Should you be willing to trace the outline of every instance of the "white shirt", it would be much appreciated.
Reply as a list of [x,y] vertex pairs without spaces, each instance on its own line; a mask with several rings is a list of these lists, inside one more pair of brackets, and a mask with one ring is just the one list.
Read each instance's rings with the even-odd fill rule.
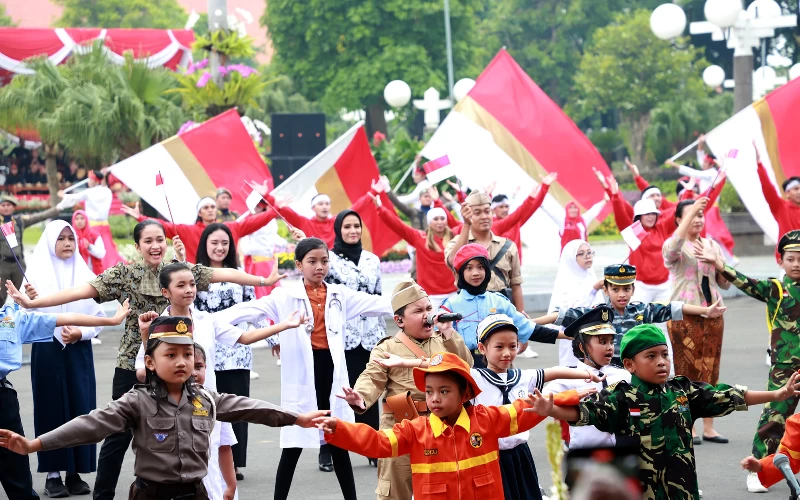
[[[232,347],[237,343],[243,331],[236,327],[217,320],[214,315],[195,309],[194,306],[190,306],[193,328],[193,339],[202,346],[206,353],[206,379],[203,386],[211,391],[217,392],[214,368],[215,364],[215,343],[220,342]],[[144,346],[140,345],[135,364],[135,370],[145,368],[144,361]],[[169,316],[169,307],[160,315]]]
[[[582,370],[587,370],[594,374],[606,374],[606,379],[602,382],[587,382],[583,379],[561,379],[550,382],[545,388],[546,392],[558,393],[573,389],[593,387],[600,391],[605,387],[622,380],[630,382],[631,374],[626,370],[614,367],[609,365],[599,369],[590,366],[582,362],[578,362],[577,369]],[[570,426],[570,449],[578,449],[600,447],[613,447],[616,443],[614,434],[599,431],[595,426],[588,426],[576,427]]]
[[[473,404],[480,404],[486,406],[500,406],[504,404],[501,390],[486,378],[496,376],[504,385],[508,380],[508,373],[495,373],[490,371],[486,372],[476,369],[471,369],[471,375],[481,389],[481,393],[473,400]],[[526,397],[529,393],[533,393],[535,389],[542,390],[544,382],[544,370],[540,369],[514,370],[519,377],[513,385],[508,395],[509,401],[512,402],[517,399]],[[509,437],[499,439],[499,450],[509,450],[527,442],[529,437],[529,430]]]
[[[286,242],[277,232],[277,220],[274,219],[254,232],[239,239],[237,245],[242,255],[271,257],[281,246],[285,246]],[[248,214],[236,220],[240,221],[248,217],[252,217],[252,215]]]
[[69,193],[64,197],[65,201],[69,200],[68,203],[75,204],[80,201],[85,201],[85,210],[90,221],[108,221],[109,214],[112,202],[113,194],[109,188],[103,185],[100,185],[83,190],[77,193]]
[[[219,450],[220,446],[231,446],[238,443],[230,423],[217,421],[209,438],[208,469],[207,475],[203,480],[203,484],[207,491],[209,500],[222,500],[225,489],[227,485],[222,475],[219,460]],[[236,495],[234,498],[238,498],[238,489]]]

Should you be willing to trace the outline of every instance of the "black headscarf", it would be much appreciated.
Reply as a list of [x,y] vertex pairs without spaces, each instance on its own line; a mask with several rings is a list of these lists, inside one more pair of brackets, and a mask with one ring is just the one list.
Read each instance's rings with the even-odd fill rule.
[[[472,295],[477,296],[485,293],[491,278],[491,272],[489,269],[489,260],[481,256],[479,257],[475,257],[463,263],[461,267],[458,271],[458,280],[457,284],[458,288],[466,291]],[[468,263],[473,260],[477,260],[482,264],[485,271],[485,277],[482,283],[477,287],[470,284],[464,279],[464,271],[466,268]]]
[[335,235],[335,240],[333,248],[334,253],[341,257],[351,261],[358,266],[362,249],[362,244],[360,238],[357,243],[350,244],[343,240],[341,231],[344,218],[349,215],[355,215],[362,224],[363,230],[363,223],[359,214],[352,210],[349,209],[339,212],[335,219],[334,227]]

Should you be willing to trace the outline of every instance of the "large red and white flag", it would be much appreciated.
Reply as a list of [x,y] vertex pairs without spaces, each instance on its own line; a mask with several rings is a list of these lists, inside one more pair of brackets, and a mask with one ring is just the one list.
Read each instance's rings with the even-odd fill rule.
[[[311,198],[320,193],[328,195],[331,199],[331,212],[335,213],[348,208],[357,200],[370,190],[372,181],[379,178],[378,166],[371,152],[368,139],[363,126],[363,122],[359,122],[331,144],[322,152],[272,191],[272,195],[278,198],[290,196],[294,201],[291,206],[298,213],[311,216]],[[380,256],[399,241],[399,237],[379,219],[375,205],[370,202],[365,209],[359,212],[366,230],[362,231],[362,243],[365,248]]]
[[[550,188],[542,207],[522,229],[522,240],[543,260],[557,260],[561,250],[559,228],[545,212],[552,213],[554,219],[564,219],[565,205],[570,201],[576,201],[584,212],[604,198],[603,189],[595,179],[592,166],[608,176],[610,170],[596,148],[575,124],[524,71],[505,50],[501,50],[484,70],[467,96],[457,104],[422,150],[422,157],[433,159],[447,155],[451,163],[458,166],[455,174],[463,185],[475,189],[495,181],[495,194],[511,195],[518,190],[522,193],[530,192],[542,176],[554,172],[559,173],[558,180]],[[597,220],[601,221],[611,208],[605,206]]]
[[[261,182],[265,179],[271,179],[271,174],[255,147],[236,110],[229,110],[178,136],[172,137],[112,166],[111,172],[155,209],[166,219],[171,219],[166,197],[170,198],[175,223],[193,224],[197,218],[196,204],[202,197],[209,196],[214,198],[217,187],[228,187],[233,193],[246,179]],[[247,210],[244,197],[233,196],[230,209],[243,213]]]
[[776,242],[779,238],[777,223],[763,195],[761,183],[757,174],[755,152],[752,145],[754,141],[759,151],[761,160],[775,188],[781,193],[781,185],[786,178],[800,175],[800,141],[797,134],[800,129],[800,79],[795,79],[780,87],[741,111],[705,135],[706,141],[711,150],[719,157],[729,151],[737,150],[734,162],[725,161],[727,175],[747,209],[766,235]]
[[640,221],[637,220],[631,225],[621,231],[621,234],[624,240],[631,250],[631,252],[636,251],[640,246],[642,242],[649,234],[644,229]]
[[14,222],[12,221],[7,222],[7,223],[0,225],[0,230],[3,234],[10,248],[15,248],[18,244],[16,236],[14,229]]

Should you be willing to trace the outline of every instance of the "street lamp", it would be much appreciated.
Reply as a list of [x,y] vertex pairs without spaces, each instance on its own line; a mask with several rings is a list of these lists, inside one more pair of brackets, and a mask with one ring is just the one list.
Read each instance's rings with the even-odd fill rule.
[[679,37],[685,31],[687,20],[685,13],[681,7],[672,3],[668,3],[658,6],[651,15],[650,22],[651,30],[659,39],[666,40],[670,40]]
[[[440,99],[440,95],[439,91],[431,87],[426,90],[423,95],[423,100],[415,99],[413,102],[414,107],[424,112],[424,122],[427,129],[434,129],[440,124],[440,110],[452,107],[453,103],[452,99]],[[401,80],[396,80],[389,82],[384,89],[384,100],[392,107],[404,107],[410,102],[412,94],[410,86],[405,82]],[[467,87],[470,88],[467,82],[461,83],[469,79],[463,79],[458,82],[462,89]]]
[[717,65],[711,65],[704,70],[702,76],[704,83],[709,87],[713,89],[720,88],[718,87],[722,86],[725,80],[725,73],[723,68]]
[[455,83],[453,90],[453,96],[456,102],[460,102],[469,92],[476,84],[475,80],[468,78],[464,78]]
[[401,80],[393,80],[386,85],[384,91],[384,99],[391,107],[400,108],[405,106],[410,102],[412,95],[410,86],[405,82]]

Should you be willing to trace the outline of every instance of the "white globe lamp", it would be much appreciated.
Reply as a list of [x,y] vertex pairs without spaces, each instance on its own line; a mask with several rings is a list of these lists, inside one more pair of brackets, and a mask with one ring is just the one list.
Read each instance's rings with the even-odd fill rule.
[[717,65],[711,65],[704,70],[702,76],[704,83],[709,87],[715,89],[723,85],[725,78],[725,73],[723,68]]
[[770,18],[776,18],[782,16],[782,11],[780,5],[773,0],[756,0],[748,6],[747,11],[748,15],[752,18],[757,18],[761,19]]
[[453,88],[453,97],[458,103],[462,100],[476,84],[475,80],[468,78],[464,78],[456,82]]
[[658,6],[652,13],[650,19],[650,24],[651,30],[659,39],[668,40],[676,38],[682,35],[685,31],[687,20],[685,13],[681,7],[672,3],[668,3]]
[[800,77],[800,63],[798,63],[794,65],[789,69],[789,79],[792,80],[796,79]]
[[707,0],[704,7],[704,13],[707,20],[718,27],[723,29],[733,26],[739,18],[742,8],[741,0]]
[[410,86],[405,82],[401,80],[394,80],[387,84],[384,90],[384,100],[392,107],[398,108],[406,106],[410,102],[412,95]]

